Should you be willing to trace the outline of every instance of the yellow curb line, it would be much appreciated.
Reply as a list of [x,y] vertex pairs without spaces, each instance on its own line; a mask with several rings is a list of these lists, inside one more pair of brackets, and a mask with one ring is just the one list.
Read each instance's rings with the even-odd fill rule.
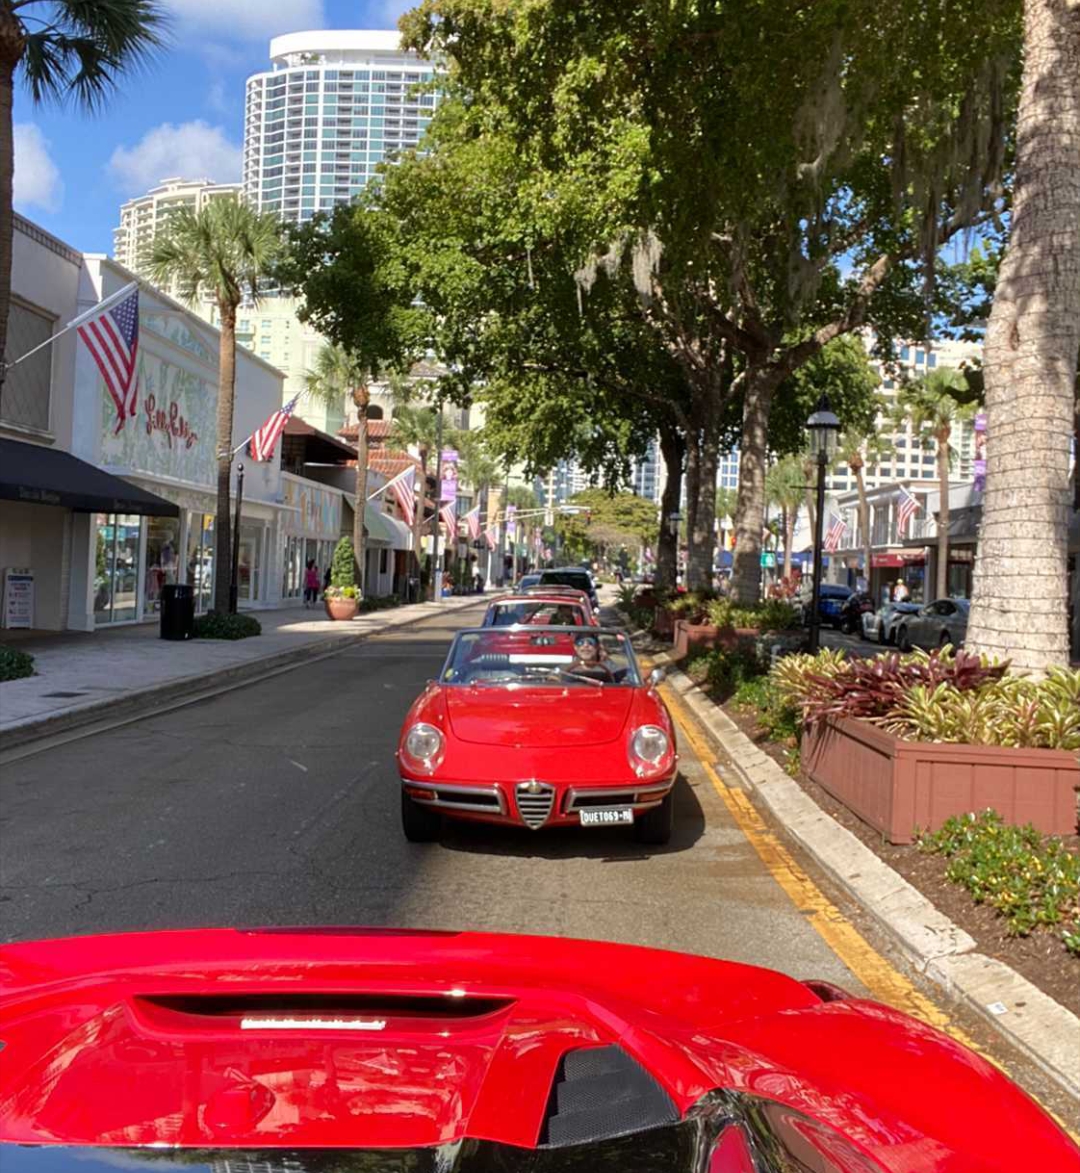
[[[661,687],[662,697],[721,799],[738,826],[778,884],[838,958],[867,989],[874,998],[944,1032],[1011,1077],[1010,1069],[983,1049],[938,1006],[919,991],[913,983],[881,956],[800,868],[778,837],[769,829],[744,791],[727,786],[711,763],[714,754],[693,728],[692,719],[668,687]],[[1039,1104],[1073,1140],[1080,1144],[1080,1139],[1055,1112]]]

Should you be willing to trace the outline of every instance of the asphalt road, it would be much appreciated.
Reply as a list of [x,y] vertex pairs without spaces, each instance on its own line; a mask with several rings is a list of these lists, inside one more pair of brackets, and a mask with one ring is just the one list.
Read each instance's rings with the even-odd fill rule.
[[[37,752],[0,769],[0,940],[173,927],[337,924],[499,930],[618,940],[723,957],[832,981],[858,994],[869,991],[828,946],[773,877],[714,789],[690,746],[683,741],[674,838],[667,848],[644,848],[622,829],[532,831],[449,824],[440,844],[409,845],[399,829],[399,786],[392,755],[403,714],[425,681],[438,671],[453,629],[477,621],[479,610],[431,620],[201,702]],[[845,915],[873,940],[864,915],[799,861]],[[1011,1068],[1044,1102],[1055,1097],[1013,1062]],[[992,1048],[985,1032],[969,1022],[963,1027]]]

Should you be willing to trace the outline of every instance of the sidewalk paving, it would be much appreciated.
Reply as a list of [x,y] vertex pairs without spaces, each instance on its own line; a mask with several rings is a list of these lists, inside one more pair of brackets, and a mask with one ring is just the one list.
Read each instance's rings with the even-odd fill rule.
[[14,646],[35,656],[35,676],[0,684],[0,750],[41,736],[148,707],[233,680],[249,677],[334,650],[338,646],[440,614],[450,614],[485,601],[485,595],[445,598],[440,604],[422,603],[362,615],[347,623],[328,620],[322,611],[295,607],[253,612],[262,626],[262,635],[238,641],[209,640],[161,641],[158,624],[141,624],[90,633],[67,632],[20,638]]

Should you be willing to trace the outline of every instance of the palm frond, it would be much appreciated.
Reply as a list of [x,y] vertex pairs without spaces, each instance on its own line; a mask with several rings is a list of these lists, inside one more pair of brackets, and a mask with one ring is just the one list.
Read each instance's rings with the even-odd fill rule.
[[166,41],[168,21],[158,0],[60,0],[48,6],[48,22],[27,10],[38,7],[35,2],[21,8],[17,15],[26,40],[19,69],[35,103],[71,99],[88,111],[98,111],[118,84],[119,75],[141,68]]

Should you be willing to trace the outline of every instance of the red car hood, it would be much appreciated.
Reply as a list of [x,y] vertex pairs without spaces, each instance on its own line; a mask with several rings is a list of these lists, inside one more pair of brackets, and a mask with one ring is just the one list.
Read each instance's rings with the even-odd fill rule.
[[555,746],[569,749],[606,744],[616,741],[624,731],[635,692],[629,688],[596,686],[585,684],[565,688],[447,687],[442,690],[452,733],[463,742],[511,748],[539,748]]
[[[569,1126],[573,1112],[622,1112],[621,1134],[634,1131],[637,1100],[676,1124],[720,1089],[780,1105],[847,1141],[893,1173],[1054,1172],[1074,1168],[1078,1152],[1049,1118],[990,1065],[945,1036],[874,1003],[840,1000],[766,969],[641,948],[562,939],[336,928],[131,934],[11,945],[0,948],[0,1140],[20,1144],[272,1149],[414,1149],[465,1139],[529,1149],[551,1142],[554,1116]],[[594,1084],[569,1088],[593,1106],[564,1104],[563,1088],[587,1076]]]

